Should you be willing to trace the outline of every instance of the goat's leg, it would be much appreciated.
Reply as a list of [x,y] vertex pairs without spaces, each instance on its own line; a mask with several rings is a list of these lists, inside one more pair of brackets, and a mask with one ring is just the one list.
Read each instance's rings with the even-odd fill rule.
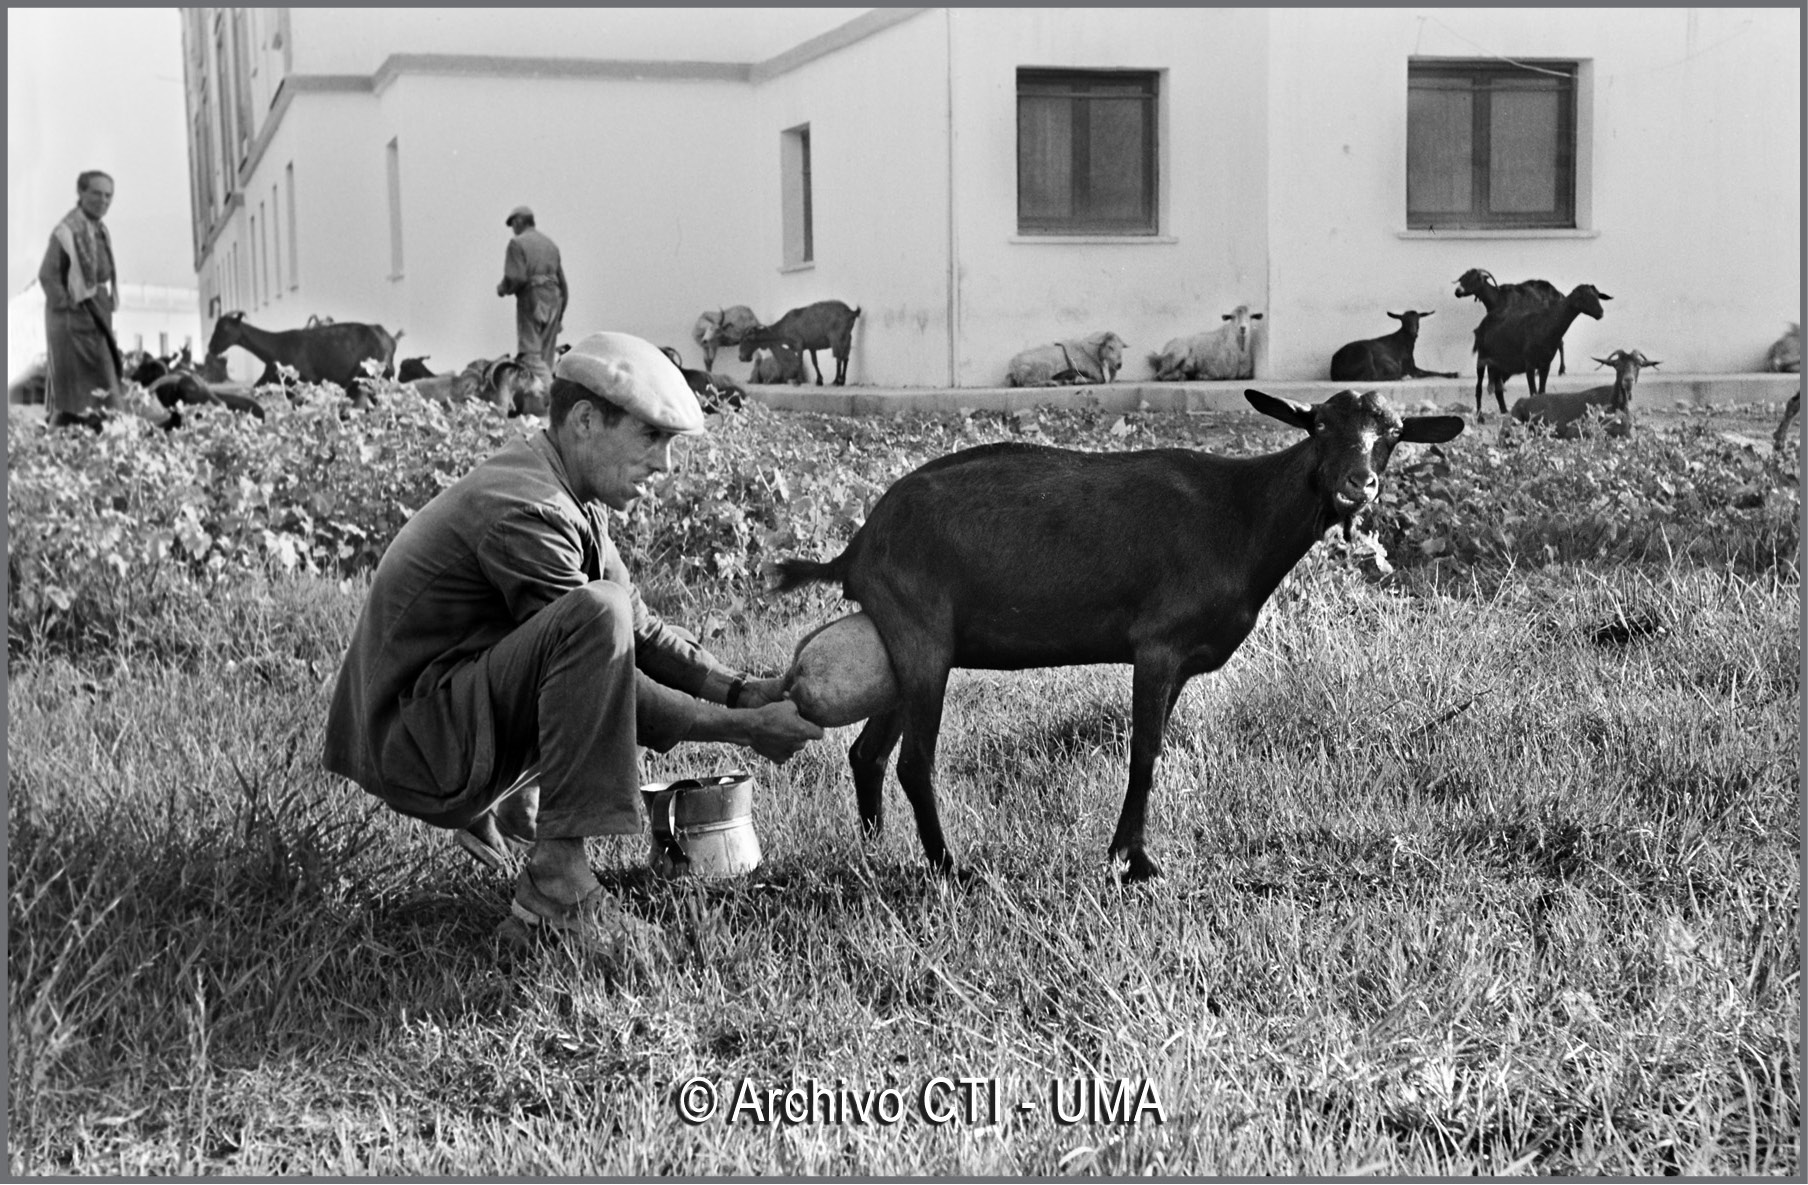
[[939,673],[925,672],[914,679],[899,671],[902,705],[902,743],[898,763],[898,777],[913,812],[926,859],[935,871],[946,874],[954,872],[954,863],[948,851],[939,820],[933,782],[934,757],[941,719],[948,672],[945,666]]
[[1486,363],[1478,358],[1476,376],[1475,399],[1477,421],[1484,419],[1483,412],[1484,378]]
[[[1562,343],[1560,340],[1558,349],[1559,371],[1560,376],[1567,374],[1565,351]],[[1546,369],[1548,375],[1548,365]]]
[[893,709],[870,718],[849,751],[848,755],[854,783],[863,839],[870,843],[878,838],[883,828],[883,788],[887,765],[902,733],[903,717],[901,709]]
[[816,374],[816,385],[824,385],[823,375],[819,365],[818,356],[816,348],[809,348],[809,354],[811,362]]
[[844,352],[834,354],[836,362],[836,377],[833,385],[840,386],[845,385],[845,378],[849,356]]
[[1109,857],[1128,861],[1124,881],[1135,882],[1161,877],[1161,868],[1145,851],[1146,805],[1152,784],[1154,767],[1162,746],[1166,725],[1184,681],[1179,677],[1178,664],[1167,656],[1138,655],[1133,672],[1132,734],[1128,786],[1117,826],[1109,850]]
[[1490,373],[1490,383],[1500,411],[1504,415],[1508,414],[1508,410],[1504,395],[1505,386],[1508,375],[1491,368]]

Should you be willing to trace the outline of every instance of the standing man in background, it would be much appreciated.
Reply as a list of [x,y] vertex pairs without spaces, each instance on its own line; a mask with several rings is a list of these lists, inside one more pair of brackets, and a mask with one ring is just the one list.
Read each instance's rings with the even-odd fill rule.
[[120,398],[122,362],[111,325],[119,297],[110,235],[102,220],[114,196],[114,179],[97,169],[78,175],[78,203],[54,228],[38,276],[45,299],[47,352],[46,371],[46,413],[52,427],[73,423],[95,425],[99,406],[117,406]]
[[525,206],[517,206],[504,221],[515,232],[506,249],[504,279],[497,285],[497,296],[515,295],[519,360],[533,372],[543,392],[550,387],[562,317],[568,303],[568,288],[558,248],[550,238],[536,229],[533,211]]

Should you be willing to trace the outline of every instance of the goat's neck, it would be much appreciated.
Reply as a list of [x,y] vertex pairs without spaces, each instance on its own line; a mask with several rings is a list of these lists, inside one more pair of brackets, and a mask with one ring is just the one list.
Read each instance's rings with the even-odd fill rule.
[[241,320],[238,324],[235,343],[265,362],[270,362],[274,360],[275,339],[280,336],[277,332],[261,329]]
[[1560,343],[1569,328],[1582,311],[1577,307],[1567,303],[1561,306],[1555,321],[1549,324],[1545,337],[1546,341],[1553,344]]
[[1261,492],[1255,513],[1248,521],[1243,545],[1247,559],[1245,592],[1255,607],[1263,605],[1280,583],[1333,524],[1327,514],[1325,493],[1318,488],[1319,451],[1309,439],[1277,453],[1254,459],[1246,481],[1248,489]]

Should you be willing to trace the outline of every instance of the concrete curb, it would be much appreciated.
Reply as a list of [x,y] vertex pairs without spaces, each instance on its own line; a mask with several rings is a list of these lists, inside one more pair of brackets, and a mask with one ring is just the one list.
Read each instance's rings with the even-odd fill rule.
[[[1397,406],[1411,408],[1428,401],[1440,408],[1456,404],[1473,413],[1474,379],[1433,379],[1371,384],[1250,379],[1232,382],[1159,383],[1143,381],[1056,388],[890,388],[745,385],[751,398],[776,409],[809,411],[840,415],[884,415],[899,411],[956,412],[964,409],[1005,411],[1047,406],[1063,408],[1095,407],[1116,413],[1140,410],[1193,412],[1247,410],[1244,389],[1254,388],[1303,403],[1316,403],[1347,387],[1378,390]],[[1800,375],[1776,373],[1667,375],[1647,371],[1638,381],[1634,402],[1669,409],[1678,401],[1698,406],[1723,403],[1770,402],[1780,404],[1801,388]],[[1577,391],[1612,383],[1611,371],[1550,378],[1553,391]],[[1507,390],[1508,406],[1527,393],[1523,378],[1516,377]],[[1491,396],[1486,396],[1484,410],[1489,416],[1499,413]]]

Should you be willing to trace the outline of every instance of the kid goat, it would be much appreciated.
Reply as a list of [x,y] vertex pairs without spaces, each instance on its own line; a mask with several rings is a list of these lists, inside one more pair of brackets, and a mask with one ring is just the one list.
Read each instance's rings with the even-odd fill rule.
[[897,770],[930,865],[944,872],[953,868],[936,809],[932,770],[949,670],[954,667],[1007,670],[1096,663],[1133,664],[1132,739],[1127,793],[1109,851],[1131,881],[1161,875],[1144,846],[1146,805],[1165,726],[1187,680],[1222,667],[1255,625],[1261,608],[1283,578],[1331,526],[1344,526],[1377,496],[1382,475],[1396,444],[1448,442],[1464,429],[1461,416],[1402,417],[1374,392],[1342,391],[1313,407],[1251,390],[1245,396],[1257,410],[1309,434],[1305,440],[1265,457],[1227,458],[1179,448],[1097,454],[1008,441],[982,446],[931,461],[890,486],[842,553],[828,563],[793,559],[776,564],[779,592],[815,581],[837,581],[877,627],[895,676],[899,697],[870,717],[849,753],[863,831],[874,837],[882,825],[882,789],[890,753],[903,740]]

